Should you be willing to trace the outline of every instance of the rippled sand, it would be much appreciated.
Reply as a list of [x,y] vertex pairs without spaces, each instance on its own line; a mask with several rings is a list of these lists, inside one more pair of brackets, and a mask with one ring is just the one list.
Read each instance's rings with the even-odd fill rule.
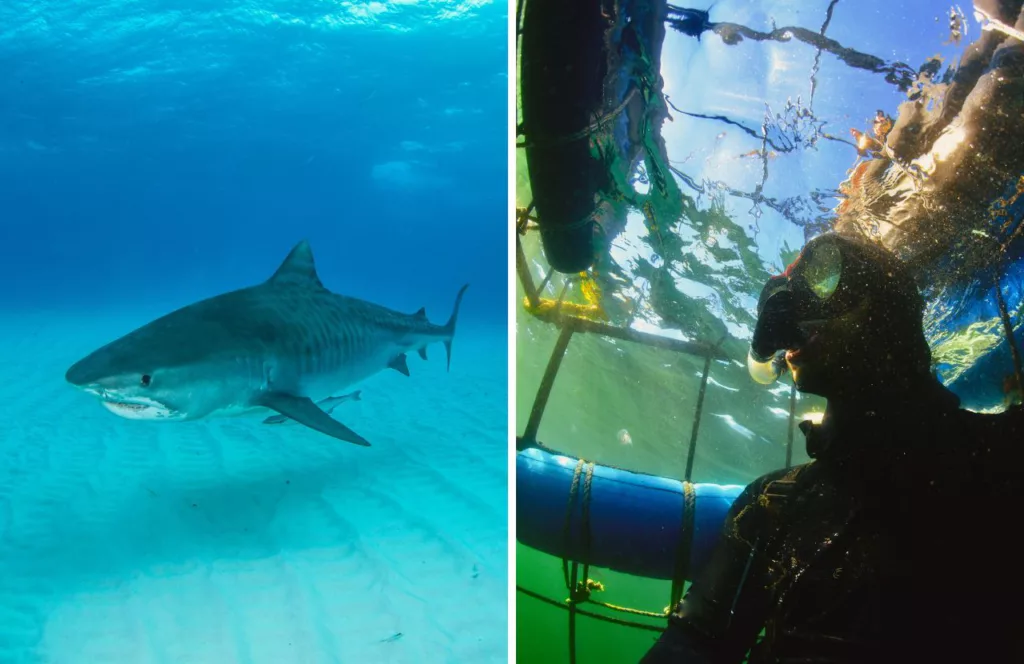
[[459,325],[450,374],[445,372],[443,346],[431,347],[429,363],[410,356],[411,379],[389,370],[363,383],[363,401],[341,404],[333,414],[372,442],[370,449],[345,444],[297,426],[265,426],[257,418],[162,424],[120,420],[63,382],[64,369],[81,355],[146,321],[136,316],[0,315],[0,625],[0,662],[158,663],[505,662],[507,643],[506,330]]

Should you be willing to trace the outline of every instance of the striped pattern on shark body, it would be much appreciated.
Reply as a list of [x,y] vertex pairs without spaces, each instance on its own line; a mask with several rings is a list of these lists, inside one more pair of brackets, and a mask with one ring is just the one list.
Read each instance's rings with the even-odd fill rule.
[[389,367],[409,376],[406,354],[413,350],[426,360],[426,345],[439,341],[444,344],[450,371],[452,341],[461,303],[468,284],[459,289],[450,318],[443,326],[430,323],[423,309],[408,315],[362,300],[333,293],[320,282],[308,242],[304,241],[295,246],[272,277],[262,284],[226,293],[178,309],[110,343],[77,362],[65,374],[70,383],[99,398],[106,409],[125,418],[153,420],[185,420],[217,415],[231,415],[264,408],[335,438],[361,445],[370,443],[316,405],[336,398],[330,396]]

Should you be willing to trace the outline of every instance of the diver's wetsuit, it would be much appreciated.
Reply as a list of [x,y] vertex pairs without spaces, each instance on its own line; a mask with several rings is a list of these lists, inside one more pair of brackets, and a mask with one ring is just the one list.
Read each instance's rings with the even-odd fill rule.
[[[1020,531],[1024,523],[1024,411],[1018,408],[999,415],[982,415],[959,409],[957,398],[937,385],[935,394],[917,405],[894,408],[891,416],[873,413],[848,423],[802,424],[812,462],[794,469],[770,473],[749,485],[730,510],[718,550],[675,611],[667,631],[643,660],[644,664],[724,662],[738,663],[752,646],[749,662],[1024,662],[1024,560]],[[765,628],[765,638],[754,646],[760,629]]]

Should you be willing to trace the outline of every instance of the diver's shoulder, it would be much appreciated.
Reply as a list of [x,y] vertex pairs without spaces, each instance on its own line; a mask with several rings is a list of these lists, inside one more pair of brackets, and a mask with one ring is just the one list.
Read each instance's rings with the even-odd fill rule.
[[748,512],[748,508],[754,508],[753,511],[763,516],[767,513],[763,508],[770,502],[774,502],[774,498],[783,497],[791,494],[796,484],[796,477],[805,469],[814,463],[810,463],[774,470],[758,477],[749,483],[735,500],[730,508],[729,519],[737,519],[739,514]]
[[813,465],[813,461],[786,468],[777,469],[764,474],[755,479],[747,485],[747,491],[754,493],[760,493],[772,483],[793,480],[806,469]]

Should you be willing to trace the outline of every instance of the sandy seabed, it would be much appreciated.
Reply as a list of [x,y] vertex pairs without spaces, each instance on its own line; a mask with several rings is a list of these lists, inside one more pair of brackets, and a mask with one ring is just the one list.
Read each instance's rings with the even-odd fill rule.
[[261,416],[182,423],[135,422],[118,418],[63,381],[66,367],[93,349],[147,321],[146,317],[98,312],[89,317],[42,313],[0,314],[0,662],[61,664],[162,663],[224,664],[501,662],[507,659],[507,349],[505,328],[459,323],[450,374],[445,372],[443,346],[431,346],[429,362],[410,356],[411,378],[387,370],[360,385],[363,401],[342,403],[333,414],[372,442],[371,449],[348,445],[296,425],[262,426]]

